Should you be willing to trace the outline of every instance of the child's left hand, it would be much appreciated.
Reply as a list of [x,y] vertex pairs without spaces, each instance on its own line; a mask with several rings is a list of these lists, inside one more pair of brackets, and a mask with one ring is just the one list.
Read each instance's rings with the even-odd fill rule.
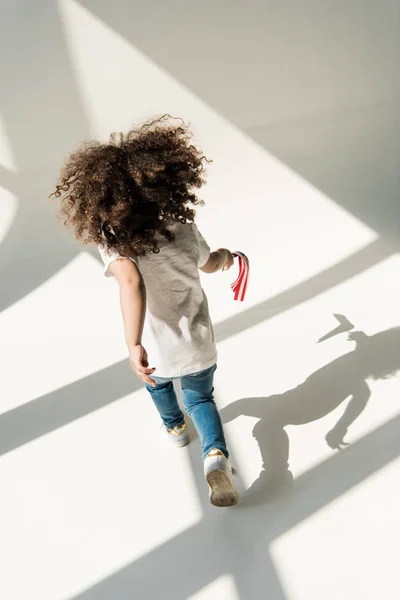
[[331,431],[329,431],[326,436],[325,439],[327,443],[330,448],[338,450],[342,450],[346,446],[350,445],[344,441],[344,437],[347,433],[347,429],[335,426]]
[[155,368],[149,368],[148,357],[147,352],[144,347],[140,343],[130,349],[129,355],[130,357],[130,364],[132,369],[139,379],[140,379],[145,383],[154,387],[156,386],[156,382],[148,376],[154,373]]
[[234,264],[234,257],[232,253],[227,249],[221,249],[220,252],[223,252],[225,257],[225,261],[223,266],[222,269],[223,272],[229,270]]

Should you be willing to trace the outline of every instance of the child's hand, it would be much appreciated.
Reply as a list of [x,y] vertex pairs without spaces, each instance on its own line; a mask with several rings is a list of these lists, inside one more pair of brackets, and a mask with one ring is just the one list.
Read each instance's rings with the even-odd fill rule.
[[129,352],[130,358],[130,364],[132,369],[139,379],[155,388],[156,382],[148,376],[155,372],[155,368],[149,368],[148,361],[148,356],[145,348],[139,344],[132,347]]
[[218,251],[222,253],[223,253],[223,257],[225,258],[225,261],[222,267],[222,272],[229,270],[234,264],[234,257],[232,253],[228,250],[226,249],[222,249]]
[[347,433],[347,429],[336,426],[330,431],[326,435],[325,439],[327,443],[330,448],[338,450],[342,450],[346,446],[350,445],[344,441],[344,437]]

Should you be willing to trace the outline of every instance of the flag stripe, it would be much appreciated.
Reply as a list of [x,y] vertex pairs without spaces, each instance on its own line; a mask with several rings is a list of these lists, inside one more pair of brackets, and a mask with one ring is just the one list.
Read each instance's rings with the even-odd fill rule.
[[239,264],[239,273],[237,278],[235,282],[230,285],[234,293],[234,300],[239,301],[243,301],[246,293],[248,284],[250,267],[248,258],[241,252],[237,251],[232,254],[238,258]]

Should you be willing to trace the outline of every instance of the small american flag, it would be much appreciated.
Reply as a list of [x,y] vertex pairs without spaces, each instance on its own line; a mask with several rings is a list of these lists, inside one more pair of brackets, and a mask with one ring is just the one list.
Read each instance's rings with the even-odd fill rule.
[[234,283],[232,283],[231,287],[234,293],[234,301],[242,301],[244,300],[248,284],[250,268],[248,259],[245,254],[239,251],[237,251],[232,254],[239,259],[239,273],[238,277]]

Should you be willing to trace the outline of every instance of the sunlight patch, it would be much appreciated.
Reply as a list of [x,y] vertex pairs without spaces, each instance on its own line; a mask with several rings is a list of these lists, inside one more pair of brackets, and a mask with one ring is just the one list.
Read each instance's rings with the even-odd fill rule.
[[231,575],[225,575],[219,577],[196,593],[188,597],[187,600],[240,600],[233,576]]
[[[103,275],[102,265],[90,254],[83,251],[52,277],[5,311],[0,313],[0,358],[7,367],[3,372],[0,384],[1,405],[0,412],[4,412],[28,402],[36,397],[53,391],[125,359],[127,355],[118,303],[118,292],[116,284],[107,280]],[[20,340],[15,331],[24,331],[25,337],[22,357]],[[23,360],[23,377],[21,369],[21,360]]]

